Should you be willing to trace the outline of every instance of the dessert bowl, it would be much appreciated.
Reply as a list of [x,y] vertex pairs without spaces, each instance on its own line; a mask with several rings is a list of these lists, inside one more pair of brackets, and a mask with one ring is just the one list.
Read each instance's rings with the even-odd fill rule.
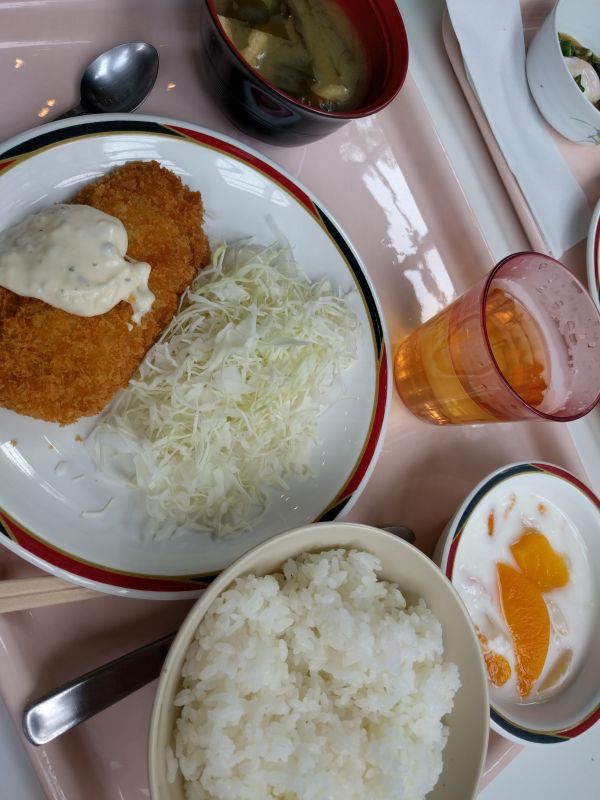
[[[486,657],[490,682],[491,728],[503,736],[518,743],[554,744],[568,741],[584,733],[600,719],[600,685],[597,677],[600,660],[600,640],[594,635],[600,619],[598,588],[600,573],[600,502],[591,490],[572,474],[553,464],[518,462],[500,468],[483,479],[467,496],[439,539],[433,558],[460,593],[476,626]],[[560,588],[541,591],[550,619],[550,641],[545,662],[537,683],[525,698],[520,698],[511,684],[519,656],[517,637],[522,634],[507,624],[506,602],[496,570],[500,561],[515,572],[523,570],[523,561],[515,542],[522,541],[525,533],[544,534],[569,567],[569,580]],[[513,675],[504,685],[494,686],[494,660],[498,651],[509,660]],[[572,652],[571,662],[553,688],[542,690],[562,654],[570,648]],[[522,607],[520,613],[523,619],[532,617]]]

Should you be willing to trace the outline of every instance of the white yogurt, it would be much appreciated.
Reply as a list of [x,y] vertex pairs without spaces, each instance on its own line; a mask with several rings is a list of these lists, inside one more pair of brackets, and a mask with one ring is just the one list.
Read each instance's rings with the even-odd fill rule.
[[[493,692],[498,700],[532,703],[543,701],[560,691],[577,672],[590,644],[595,614],[595,594],[586,546],[579,532],[556,506],[535,492],[504,490],[501,485],[498,491],[492,492],[479,503],[467,523],[458,546],[452,580],[479,631],[488,639],[489,649],[504,656],[511,666],[511,678],[501,687],[494,687]],[[542,594],[549,612],[551,625],[549,649],[542,673],[528,696],[521,700],[517,691],[515,658],[511,634],[502,614],[497,579],[497,564],[502,561],[519,570],[510,548],[523,534],[527,528],[534,528],[544,535],[554,550],[565,558],[569,571],[569,581],[565,586]],[[573,655],[565,674],[553,687],[543,688],[545,682],[561,655],[570,650]]]

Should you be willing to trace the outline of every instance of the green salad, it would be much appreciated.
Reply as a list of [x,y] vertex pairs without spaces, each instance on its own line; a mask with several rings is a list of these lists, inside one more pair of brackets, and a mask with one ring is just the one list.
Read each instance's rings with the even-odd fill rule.
[[560,32],[558,36],[561,51],[568,69],[578,87],[588,100],[600,109],[600,56],[596,55],[592,50],[582,45],[572,37]]

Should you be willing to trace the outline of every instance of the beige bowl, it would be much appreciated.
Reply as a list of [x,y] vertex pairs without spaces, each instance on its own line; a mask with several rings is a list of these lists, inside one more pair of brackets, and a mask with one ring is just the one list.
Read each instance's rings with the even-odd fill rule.
[[165,752],[172,739],[177,710],[174,705],[174,699],[179,689],[181,672],[187,649],[200,622],[213,601],[237,577],[251,573],[262,575],[279,571],[284,561],[307,551],[319,551],[337,547],[361,549],[376,555],[383,565],[381,577],[396,583],[408,597],[422,597],[440,621],[444,638],[444,658],[458,664],[462,686],[456,694],[454,708],[446,721],[449,728],[449,738],[443,754],[444,768],[435,788],[428,796],[428,800],[468,800],[475,796],[486,754],[489,726],[489,704],[486,674],[480,647],[466,610],[451,584],[433,562],[417,549],[392,534],[367,526],[348,523],[324,523],[303,527],[276,537],[249,552],[221,574],[191,609],[171,647],[163,668],[157,690],[151,721],[149,745],[150,788],[153,800],[185,800],[181,777],[173,784],[168,784]]

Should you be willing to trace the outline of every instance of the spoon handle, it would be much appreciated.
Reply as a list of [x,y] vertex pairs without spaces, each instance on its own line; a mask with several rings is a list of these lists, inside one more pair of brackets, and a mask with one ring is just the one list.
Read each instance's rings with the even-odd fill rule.
[[175,634],[171,634],[122,656],[75,679],[52,691],[43,697],[27,705],[23,713],[23,728],[25,736],[33,745],[42,745],[52,740],[158,677]]
[[412,529],[406,526],[384,526],[382,529],[397,536],[410,544],[414,544],[416,540],[416,536]]
[[85,114],[90,113],[83,105],[79,104],[78,105],[67,111],[56,118],[57,119],[64,119],[76,116],[84,115]]

